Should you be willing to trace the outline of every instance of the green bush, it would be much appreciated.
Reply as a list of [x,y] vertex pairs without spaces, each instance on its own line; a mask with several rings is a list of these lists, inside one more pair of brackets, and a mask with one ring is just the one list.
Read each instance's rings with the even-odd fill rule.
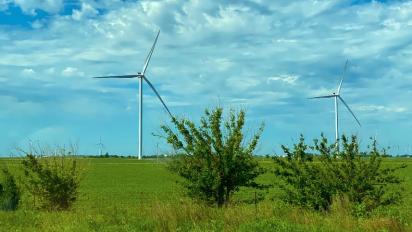
[[27,152],[25,159],[22,161],[26,186],[28,191],[37,199],[40,201],[40,207],[51,210],[65,210],[70,208],[77,198],[80,181],[80,169],[76,158],[72,156],[73,152],[68,152],[64,149],[60,149],[59,154],[55,154],[51,156],[35,155]]
[[20,199],[20,191],[16,183],[14,176],[5,168],[1,171],[3,172],[3,177],[1,182],[0,180],[0,210],[5,210],[7,211],[16,210],[18,207]]
[[258,184],[253,180],[263,172],[259,166],[257,161],[254,159],[253,154],[263,129],[263,124],[259,129],[258,133],[254,135],[247,145],[244,140],[244,135],[242,130],[245,122],[245,112],[240,110],[237,114],[231,109],[228,120],[223,121],[222,115],[223,109],[219,107],[212,111],[206,110],[205,115],[201,119],[200,126],[196,126],[192,121],[184,119],[178,120],[174,118],[172,121],[177,130],[177,132],[167,126],[161,126],[166,135],[167,142],[172,145],[177,152],[181,152],[181,155],[176,156],[170,164],[170,169],[185,179],[184,185],[191,196],[205,201],[209,203],[215,203],[220,207],[225,203],[229,201],[231,195],[242,186],[258,187]]
[[321,140],[315,140],[313,146],[306,145],[303,136],[301,136],[299,143],[294,145],[293,149],[282,146],[287,158],[275,157],[274,160],[276,164],[275,174],[282,179],[283,183],[281,186],[285,193],[284,197],[285,201],[298,205],[319,210],[328,210],[332,203],[334,197],[341,196],[347,197],[352,206],[352,213],[356,216],[362,216],[367,214],[378,207],[397,203],[401,200],[401,196],[402,189],[400,185],[402,181],[395,173],[399,168],[403,168],[406,166],[401,166],[389,168],[381,165],[382,157],[386,156],[385,150],[379,151],[375,140],[369,147],[367,152],[360,152],[359,147],[359,143],[355,135],[350,138],[342,135],[342,151],[335,143],[329,144],[326,138],[322,135]]
[[311,148],[305,143],[304,137],[302,135],[299,141],[292,149],[282,146],[282,148],[286,154],[286,158],[278,157],[274,157],[274,160],[277,165],[274,171],[275,175],[279,177],[282,181],[279,185],[283,191],[283,199],[287,202],[304,207],[311,208],[318,210],[323,210],[328,209],[332,202],[334,194],[336,194],[335,179],[328,174],[328,170],[318,162],[319,158],[307,151]]

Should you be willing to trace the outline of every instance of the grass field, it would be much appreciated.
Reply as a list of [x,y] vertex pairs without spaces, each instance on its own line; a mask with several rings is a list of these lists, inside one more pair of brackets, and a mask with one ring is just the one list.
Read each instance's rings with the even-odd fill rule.
[[[385,165],[394,165],[405,163],[409,166],[399,172],[405,180],[405,203],[376,212],[372,217],[358,219],[351,217],[344,206],[335,203],[330,213],[318,213],[290,206],[279,201],[279,191],[275,188],[271,189],[263,201],[254,204],[255,192],[249,189],[243,189],[234,196],[233,203],[223,208],[208,207],[192,201],[183,194],[183,190],[176,182],[179,178],[169,173],[163,160],[147,160],[139,161],[135,159],[111,158],[88,159],[82,158],[85,170],[78,200],[71,211],[59,212],[51,212],[35,209],[36,203],[34,199],[27,194],[23,196],[23,201],[20,209],[15,212],[0,212],[0,231],[223,231],[380,231],[412,231],[412,159],[393,158],[385,160]],[[21,159],[0,159],[0,166],[5,165],[18,174]],[[275,180],[272,174],[268,173],[259,178],[259,182],[273,183]],[[269,168],[274,163],[269,159],[261,159],[259,164]]]

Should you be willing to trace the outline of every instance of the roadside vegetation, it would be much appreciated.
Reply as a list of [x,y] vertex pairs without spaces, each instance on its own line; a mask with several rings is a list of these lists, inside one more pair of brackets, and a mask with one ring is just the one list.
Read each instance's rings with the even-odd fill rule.
[[78,195],[78,190],[81,178],[81,170],[75,155],[75,149],[66,150],[65,148],[56,148],[54,155],[47,155],[51,153],[41,148],[34,152],[25,152],[25,157],[22,162],[23,170],[23,179],[25,189],[38,201],[38,207],[49,210],[68,210],[76,200]]
[[2,177],[0,180],[0,210],[8,211],[12,211],[17,209],[20,201],[20,190],[16,183],[15,177],[10,173],[8,169],[4,167],[1,171],[2,173]]
[[407,167],[404,165],[399,165],[395,167],[384,167],[382,164],[382,158],[386,156],[385,150],[379,151],[375,140],[374,139],[368,147],[369,151],[361,153],[359,149],[359,141],[355,135],[349,138],[343,135],[341,139],[342,143],[342,149],[335,143],[329,144],[327,139],[322,135],[320,140],[315,140],[313,145],[307,145],[303,136],[300,137],[299,143],[295,144],[292,149],[282,146],[287,158],[274,157],[276,165],[274,174],[281,180],[280,186],[284,193],[283,198],[286,202],[296,205],[320,211],[330,211],[333,201],[342,201],[348,206],[352,215],[360,217],[366,216],[378,208],[399,203],[402,201],[402,196],[403,190],[401,184],[403,180],[396,174],[396,170]]
[[245,123],[245,112],[241,110],[237,114],[234,110],[230,110],[227,121],[223,119],[223,109],[219,107],[211,111],[206,110],[205,115],[201,118],[199,128],[193,122],[187,119],[174,119],[173,122],[177,132],[166,126],[162,126],[167,140],[179,154],[170,162],[169,167],[172,172],[176,173],[185,180],[183,184],[190,196],[204,201],[208,203],[215,203],[219,208],[229,202],[234,192],[238,191],[240,186],[247,187],[260,187],[254,180],[263,173],[263,169],[259,167],[258,163],[253,157],[253,152],[257,145],[263,129],[263,124],[249,142],[244,141],[244,135],[242,130]]
[[366,151],[361,152],[358,139],[354,136],[341,138],[341,146],[331,143],[323,136],[308,145],[303,136],[290,148],[282,145],[285,156],[263,157],[253,156],[263,129],[263,125],[250,135],[245,133],[246,115],[244,111],[229,111],[225,117],[220,107],[205,112],[198,124],[188,119],[173,119],[171,125],[162,125],[163,136],[177,153],[159,162],[154,159],[139,160],[132,158],[78,158],[75,150],[57,149],[42,149],[23,152],[21,158],[0,159],[0,167],[6,167],[0,176],[0,231],[412,231],[412,167],[410,158],[389,158],[385,150],[379,150],[376,141],[372,140]]
[[[381,166],[388,167],[395,167],[402,163],[409,164],[406,168],[398,170],[399,176],[405,179],[405,197],[403,203],[383,207],[372,212],[366,217],[357,217],[352,214],[344,201],[333,201],[329,211],[317,211],[287,203],[282,200],[283,192],[276,184],[268,191],[263,201],[254,202],[255,193],[248,188],[242,188],[232,196],[231,202],[223,207],[213,207],[188,197],[185,190],[179,182],[183,180],[177,175],[171,173],[163,161],[158,163],[153,160],[121,159],[112,158],[108,159],[85,159],[78,159],[78,163],[89,163],[88,168],[80,185],[77,199],[69,210],[59,211],[51,211],[38,208],[32,196],[23,190],[18,210],[14,211],[0,211],[0,231],[187,231],[347,231],[411,231],[412,211],[412,160],[405,158],[384,158]],[[25,158],[9,159],[0,159],[0,165],[7,163],[11,173],[20,179],[22,166],[21,161]],[[257,178],[257,183],[274,183],[280,180],[271,172],[266,172]],[[275,163],[270,159],[255,157],[260,166],[272,171]]]

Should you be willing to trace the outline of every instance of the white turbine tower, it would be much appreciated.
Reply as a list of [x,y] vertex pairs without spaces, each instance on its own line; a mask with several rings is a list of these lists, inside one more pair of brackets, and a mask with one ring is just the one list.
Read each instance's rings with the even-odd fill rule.
[[360,126],[361,126],[360,122],[347,104],[343,99],[340,94],[341,89],[343,80],[346,73],[348,63],[348,59],[345,64],[344,71],[341,79],[337,89],[336,94],[335,92],[330,95],[321,96],[309,98],[309,99],[326,98],[334,98],[335,106],[335,132],[336,142],[338,142],[339,138],[339,123],[338,121],[339,117],[338,104],[339,100],[343,103],[359,125]]
[[138,133],[138,159],[141,159],[142,155],[142,143],[143,139],[142,135],[143,107],[143,87],[142,89],[143,84],[143,80],[147,82],[147,83],[157,96],[170,116],[173,118],[173,116],[168,108],[157,91],[152,84],[147,78],[145,75],[146,70],[150,61],[152,55],[160,33],[160,29],[156,36],[153,44],[148,54],[143,67],[142,72],[138,72],[137,74],[127,75],[111,76],[107,76],[93,77],[96,78],[139,78],[139,119],[138,126],[139,124]]

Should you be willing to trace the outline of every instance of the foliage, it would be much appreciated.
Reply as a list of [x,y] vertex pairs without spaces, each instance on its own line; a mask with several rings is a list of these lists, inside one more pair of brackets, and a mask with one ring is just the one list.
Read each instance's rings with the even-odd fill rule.
[[275,175],[281,178],[284,184],[281,186],[285,193],[284,199],[290,203],[319,210],[328,210],[332,204],[333,198],[338,195],[347,197],[352,205],[352,213],[359,216],[364,215],[379,207],[396,203],[401,200],[401,190],[400,185],[402,181],[395,173],[395,171],[406,166],[392,167],[382,167],[382,159],[385,155],[385,151],[378,151],[375,139],[368,148],[370,150],[364,154],[359,151],[359,143],[355,135],[350,138],[342,136],[342,148],[341,152],[336,144],[337,143],[329,144],[326,138],[322,135],[321,140],[314,140],[314,146],[307,146],[302,135],[299,142],[292,149],[282,146],[286,155],[286,159],[278,157],[273,158],[276,164]]
[[41,206],[43,208],[51,210],[65,210],[70,208],[77,198],[81,171],[76,158],[73,156],[74,152],[61,148],[57,153],[51,156],[45,156],[44,150],[40,154],[26,153],[26,158],[22,161],[24,173],[26,188],[35,198],[40,200]]
[[172,121],[178,132],[163,124],[162,128],[166,135],[167,142],[172,145],[175,150],[182,153],[173,160],[170,165],[170,169],[182,177],[186,180],[184,184],[190,195],[210,203],[215,203],[220,207],[230,200],[230,196],[242,186],[260,187],[254,180],[256,177],[263,173],[263,170],[259,167],[258,162],[254,159],[253,154],[263,129],[263,124],[259,130],[245,146],[243,130],[245,119],[245,111],[236,112],[231,109],[228,119],[224,121],[222,117],[223,109],[219,107],[211,111],[205,109],[205,114],[200,121],[200,126],[196,126],[194,122],[186,119],[173,119]]
[[320,142],[316,142],[316,149],[321,152],[322,163],[328,168],[330,175],[334,176],[336,183],[336,188],[338,192],[347,195],[353,204],[353,208],[357,215],[363,215],[379,207],[394,204],[400,202],[402,189],[401,183],[404,181],[396,174],[397,170],[407,167],[405,165],[390,167],[382,167],[382,158],[387,156],[385,150],[379,151],[377,147],[377,142],[373,139],[365,155],[359,151],[359,143],[356,136],[351,136],[350,140],[347,136],[342,136],[342,140],[343,150],[336,156],[327,151],[327,140],[324,136]]
[[293,150],[281,145],[286,155],[286,158],[274,157],[274,160],[277,165],[274,171],[276,176],[277,176],[285,182],[280,185],[284,192],[284,200],[293,204],[318,210],[327,209],[331,204],[333,199],[333,195],[336,194],[336,188],[333,187],[335,182],[333,176],[328,175],[327,169],[314,160],[318,159],[312,154],[308,152],[309,147],[305,142],[304,137],[301,135],[299,142],[293,146]]
[[20,201],[20,190],[17,185],[14,176],[5,168],[2,169],[3,175],[3,181],[0,182],[0,210],[4,210],[8,211],[15,210],[17,209]]

